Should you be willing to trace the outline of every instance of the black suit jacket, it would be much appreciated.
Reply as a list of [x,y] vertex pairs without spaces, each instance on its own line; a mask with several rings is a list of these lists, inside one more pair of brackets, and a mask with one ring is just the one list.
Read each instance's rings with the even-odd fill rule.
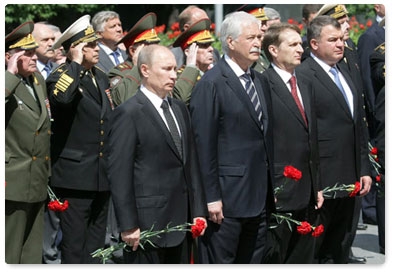
[[268,92],[264,93],[260,81],[256,78],[263,76],[251,70],[252,75],[263,110],[264,120],[264,131],[260,129],[261,124],[246,92],[239,79],[226,62],[223,57],[211,70],[207,71],[195,87],[192,93],[190,108],[192,120],[207,201],[210,202],[222,200],[224,217],[253,217],[258,215],[265,207],[266,200],[271,208],[274,208],[271,174],[272,176],[272,139],[270,97]]
[[[296,74],[297,82],[302,98],[307,120],[308,120],[308,126],[306,126],[301,114],[287,86],[271,65],[263,74],[265,78],[263,88],[271,92],[273,115],[274,163],[275,179],[274,188],[284,185],[284,189],[277,195],[277,201],[276,206],[278,211],[290,211],[304,209],[312,200],[313,202],[317,199],[311,199],[312,193],[315,198],[321,187],[318,170],[319,166],[317,128],[314,104],[312,105],[313,95],[311,86],[302,75]],[[283,174],[285,166],[290,165],[302,171],[302,178],[296,182],[285,178]]]
[[95,191],[108,191],[109,187],[106,169],[108,151],[106,138],[109,115],[112,111],[111,107],[108,77],[99,69],[93,66],[92,71],[95,77],[98,88],[95,87],[91,79],[80,64],[68,61],[64,64],[59,66],[47,79],[47,84],[53,120],[52,127],[53,134],[51,140],[52,173],[51,184],[56,187],[80,190]]
[[[148,230],[154,225],[154,230],[159,230],[165,228],[169,224],[173,226],[191,222],[194,217],[203,217],[208,214],[201,179],[188,110],[183,103],[174,99],[168,98],[181,130],[184,157],[180,157],[166,125],[153,105],[145,95],[139,90],[134,96],[116,108],[113,113],[112,124],[109,139],[110,144],[109,175],[112,195],[116,216],[119,224],[120,232],[138,227],[141,231]],[[171,232],[151,240],[160,247],[170,247],[179,245],[185,237],[185,232]]]
[[[337,184],[354,184],[362,175],[369,175],[369,164],[366,126],[363,122],[363,104],[361,91],[356,89],[348,73],[340,68],[341,71],[353,93],[354,110],[353,117],[343,96],[332,79],[312,57],[308,57],[296,70],[310,80],[315,94],[314,100],[317,117],[319,149],[321,178],[323,188]],[[347,196],[348,192],[342,191],[336,194],[336,198]]]

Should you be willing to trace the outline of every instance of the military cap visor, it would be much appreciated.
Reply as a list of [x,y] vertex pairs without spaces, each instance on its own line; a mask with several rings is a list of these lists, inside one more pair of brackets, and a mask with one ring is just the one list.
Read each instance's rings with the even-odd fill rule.
[[318,11],[317,16],[320,15],[328,15],[335,19],[338,19],[347,15],[348,15],[348,12],[344,5],[338,4],[326,4]]
[[211,21],[208,19],[203,19],[196,22],[196,23],[192,25],[177,38],[173,44],[173,47],[180,47],[184,50],[190,45],[195,42],[199,44],[206,44],[214,42],[214,40],[210,32]]
[[37,43],[31,34],[34,28],[34,22],[30,21],[22,24],[16,28],[10,33],[5,37],[5,47],[7,51],[13,49],[20,49],[27,50],[34,49],[38,47]]
[[155,29],[157,18],[156,13],[150,12],[141,18],[128,32],[117,44],[123,43],[127,49],[128,48],[137,43],[145,42],[146,43],[159,43],[160,39],[156,33]]
[[84,15],[76,21],[67,29],[63,33],[55,42],[52,49],[56,49],[62,46],[66,49],[68,49],[72,46],[78,45],[78,44],[83,42],[87,43],[98,40],[100,37],[96,33],[93,28],[90,24],[90,15]]
[[265,15],[264,7],[265,5],[247,4],[245,4],[238,8],[237,11],[244,11],[254,16],[258,19],[262,21],[266,21],[270,19]]

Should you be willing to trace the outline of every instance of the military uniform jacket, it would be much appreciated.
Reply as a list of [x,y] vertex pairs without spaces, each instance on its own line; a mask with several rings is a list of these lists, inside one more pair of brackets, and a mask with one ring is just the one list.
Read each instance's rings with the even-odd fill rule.
[[[137,66],[133,66],[132,62],[129,57],[125,62],[111,69],[108,75],[110,79],[111,91],[112,98],[116,107],[137,93],[141,80],[138,70]],[[177,83],[174,88],[172,96],[188,104],[189,104],[190,99],[193,87],[200,77],[199,70],[194,67],[187,66],[178,77]]]
[[36,102],[19,77],[6,71],[5,76],[5,177],[6,184],[5,191],[5,199],[7,200],[30,203],[44,201],[47,196],[47,185],[50,174],[50,139],[51,133],[50,126],[50,111],[47,96],[45,82],[42,76],[38,73],[34,73],[29,79],[32,83],[32,87],[36,95],[37,100]]
[[69,61],[60,66],[47,78],[47,84],[53,117],[53,135],[51,140],[52,158],[52,173],[51,184],[56,187],[80,190],[95,191],[105,191],[109,190],[108,180],[106,171],[107,157],[107,144],[106,140],[108,120],[112,110],[112,103],[107,75],[96,66],[91,69],[97,84],[96,88],[89,73],[78,63]]

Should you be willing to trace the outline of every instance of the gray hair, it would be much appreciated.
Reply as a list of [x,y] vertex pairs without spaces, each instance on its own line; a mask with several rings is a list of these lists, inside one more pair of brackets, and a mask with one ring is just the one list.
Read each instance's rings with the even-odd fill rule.
[[337,20],[332,17],[328,15],[319,15],[313,19],[307,29],[307,40],[309,44],[312,39],[319,40],[320,40],[321,36],[322,28],[328,25],[331,25],[337,29],[341,29],[341,26]]
[[101,11],[97,13],[96,13],[92,19],[91,23],[93,28],[96,32],[103,32],[104,30],[104,26],[107,21],[114,18],[120,18],[119,14],[113,11]]
[[264,7],[264,11],[266,15],[269,19],[270,20],[278,19],[282,20],[281,19],[280,13],[276,10],[272,8],[268,7]]
[[233,12],[227,15],[222,23],[220,33],[220,38],[222,50],[225,54],[228,54],[229,48],[227,42],[227,38],[232,37],[235,41],[242,33],[243,29],[247,26],[256,23],[260,30],[261,25],[261,21],[254,16],[243,11],[236,11],[238,12]]

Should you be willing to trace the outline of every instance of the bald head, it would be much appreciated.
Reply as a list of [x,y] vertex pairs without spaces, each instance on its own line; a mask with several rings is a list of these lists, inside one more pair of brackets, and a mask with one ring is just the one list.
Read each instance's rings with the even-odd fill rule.
[[187,30],[191,25],[198,21],[202,19],[209,19],[209,18],[206,12],[198,7],[194,5],[190,5],[192,6],[189,6],[180,13],[179,17],[179,21],[180,29],[183,31]]

